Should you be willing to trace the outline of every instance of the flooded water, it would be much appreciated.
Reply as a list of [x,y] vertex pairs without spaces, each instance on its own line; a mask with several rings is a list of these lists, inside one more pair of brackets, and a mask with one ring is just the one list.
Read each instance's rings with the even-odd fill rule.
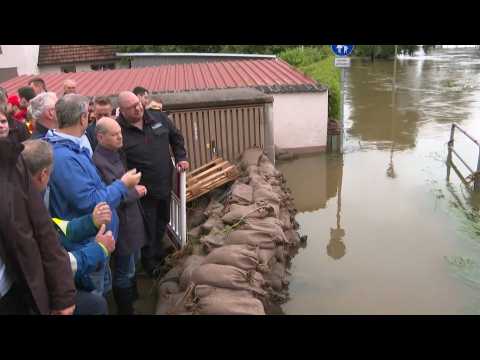
[[[453,121],[480,139],[480,53],[474,49],[438,51],[419,58],[404,58],[397,62],[396,90],[392,91],[393,61],[366,62],[354,60],[346,76],[345,122],[346,134],[344,155],[322,154],[276,164],[285,174],[299,210],[297,217],[302,233],[308,235],[308,244],[292,261],[290,290],[291,300],[282,307],[287,314],[480,314],[480,248],[479,199],[464,185],[452,169],[447,181],[447,146]],[[457,131],[455,148],[472,168],[476,168],[479,152],[473,143]],[[467,177],[469,171],[456,159],[457,168]]]

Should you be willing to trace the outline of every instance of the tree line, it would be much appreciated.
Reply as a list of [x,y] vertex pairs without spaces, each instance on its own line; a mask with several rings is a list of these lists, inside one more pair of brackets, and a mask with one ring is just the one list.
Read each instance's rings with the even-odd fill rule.
[[[269,54],[280,55],[281,53],[294,48],[302,49],[303,45],[118,45],[116,49],[120,52],[183,52],[187,53],[191,52],[204,53],[242,53]],[[395,53],[395,45],[356,45],[353,56],[370,58],[373,62],[376,59],[385,59],[392,58]],[[419,45],[398,45],[397,50],[399,54],[412,55],[421,48]],[[330,45],[308,45],[309,48],[317,48],[322,51],[326,51]],[[435,45],[421,45],[426,54],[435,47]]]

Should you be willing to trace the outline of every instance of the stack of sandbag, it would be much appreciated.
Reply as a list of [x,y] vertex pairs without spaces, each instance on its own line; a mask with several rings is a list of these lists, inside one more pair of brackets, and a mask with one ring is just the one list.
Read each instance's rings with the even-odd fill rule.
[[189,247],[191,251],[185,253],[158,283],[158,299],[157,314],[184,314],[259,315],[268,314],[271,304],[280,304],[288,299],[288,269],[291,258],[296,252],[303,241],[297,232],[298,226],[294,219],[296,210],[282,174],[272,164],[261,149],[249,149],[242,154],[239,164],[242,174],[229,189],[225,203],[221,203],[212,197],[206,207],[194,210],[195,220],[190,223],[195,226],[189,230]]

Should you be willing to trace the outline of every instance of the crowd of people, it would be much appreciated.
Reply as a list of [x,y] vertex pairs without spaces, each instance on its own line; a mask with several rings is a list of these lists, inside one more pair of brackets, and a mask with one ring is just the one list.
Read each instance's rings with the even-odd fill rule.
[[41,78],[35,78],[11,96],[0,87],[0,226],[0,314],[50,314],[57,315],[108,314],[106,296],[112,291],[118,314],[135,314],[134,303],[138,296],[136,271],[139,261],[149,277],[156,277],[166,255],[163,240],[170,217],[170,199],[174,166],[185,172],[189,167],[183,136],[162,110],[162,103],[151,101],[148,89],[141,87],[118,93],[116,109],[109,97],[88,98],[77,93],[77,83],[71,79],[65,80],[62,96],[49,91]]

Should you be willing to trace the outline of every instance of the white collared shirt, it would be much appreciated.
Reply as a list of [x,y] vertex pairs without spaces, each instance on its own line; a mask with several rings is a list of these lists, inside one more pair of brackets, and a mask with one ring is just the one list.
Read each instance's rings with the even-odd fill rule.
[[62,132],[61,131],[52,129],[48,131],[51,132],[51,133],[60,137],[68,139],[72,141],[80,146],[80,148],[84,148],[88,150],[90,157],[91,158],[93,154],[93,151],[89,140],[85,133],[80,137],[76,137]]

